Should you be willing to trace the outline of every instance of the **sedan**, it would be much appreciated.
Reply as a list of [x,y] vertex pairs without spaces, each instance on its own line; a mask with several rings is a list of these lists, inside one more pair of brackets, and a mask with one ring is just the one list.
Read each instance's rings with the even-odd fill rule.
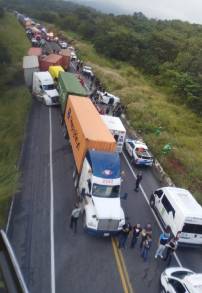
[[153,157],[149,151],[147,146],[144,142],[140,140],[126,139],[125,142],[125,146],[126,150],[136,165],[139,165],[152,166],[154,160]]
[[161,275],[161,280],[160,278],[161,286],[161,293],[201,293],[202,291],[202,274],[197,274],[190,270],[182,267],[170,267],[165,270]]

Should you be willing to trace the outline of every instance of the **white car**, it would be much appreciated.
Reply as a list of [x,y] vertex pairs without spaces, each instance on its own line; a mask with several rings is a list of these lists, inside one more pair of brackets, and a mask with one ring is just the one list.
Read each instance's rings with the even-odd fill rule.
[[83,66],[82,72],[85,74],[87,74],[91,76],[94,76],[92,69],[92,67],[90,66]]
[[201,293],[202,291],[202,274],[198,274],[188,269],[180,267],[171,267],[167,269],[161,274],[161,293]]
[[125,142],[125,146],[126,150],[131,158],[132,158],[135,164],[138,165],[152,166],[154,160],[153,157],[149,151],[147,146],[144,142],[140,140],[126,139]]
[[70,53],[71,59],[71,61],[76,61],[77,59],[77,55],[73,52]]
[[120,103],[120,98],[109,93],[105,91],[106,92],[97,91],[97,93],[99,97],[99,101],[102,103],[109,105],[114,105],[114,106]]
[[63,49],[66,49],[68,46],[67,42],[60,40],[58,42],[59,46]]

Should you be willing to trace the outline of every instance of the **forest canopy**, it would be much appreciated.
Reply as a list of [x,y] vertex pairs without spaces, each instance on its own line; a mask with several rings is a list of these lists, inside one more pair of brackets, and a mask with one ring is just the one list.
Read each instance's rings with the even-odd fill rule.
[[132,15],[122,15],[104,14],[90,8],[74,4],[70,2],[41,0],[8,0],[3,4],[8,8],[15,9],[28,15],[57,25],[63,30],[67,29],[76,32],[84,39],[92,42],[98,52],[110,58],[130,63],[141,70],[148,75],[152,76],[157,84],[166,87],[173,93],[177,94],[176,98],[178,103],[187,104],[191,109],[200,115],[202,111],[202,26],[177,20],[167,21],[153,19],[149,19],[141,13],[135,13]]

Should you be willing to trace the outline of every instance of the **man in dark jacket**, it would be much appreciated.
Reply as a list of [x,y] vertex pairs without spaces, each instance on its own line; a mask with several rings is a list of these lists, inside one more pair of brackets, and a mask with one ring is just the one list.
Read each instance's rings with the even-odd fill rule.
[[139,191],[139,187],[141,180],[142,182],[143,175],[142,177],[142,172],[139,172],[137,175],[136,181],[136,185],[135,190],[137,193]]
[[123,226],[119,236],[119,246],[117,247],[121,248],[125,248],[125,245],[131,230],[132,229],[130,223],[127,223],[124,225]]

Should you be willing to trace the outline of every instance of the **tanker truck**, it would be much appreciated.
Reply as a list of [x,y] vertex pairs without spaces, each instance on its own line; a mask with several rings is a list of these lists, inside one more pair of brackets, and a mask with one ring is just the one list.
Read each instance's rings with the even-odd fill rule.
[[103,236],[109,236],[118,233],[122,228],[125,223],[125,218],[123,210],[121,206],[120,195],[121,180],[120,175],[120,160],[119,155],[116,151],[116,142],[109,130],[107,128],[93,104],[89,98],[70,95],[67,101],[64,118],[68,137],[72,148],[75,164],[75,168],[73,172],[74,184],[78,194],[84,205],[83,225],[85,230],[91,234]]

